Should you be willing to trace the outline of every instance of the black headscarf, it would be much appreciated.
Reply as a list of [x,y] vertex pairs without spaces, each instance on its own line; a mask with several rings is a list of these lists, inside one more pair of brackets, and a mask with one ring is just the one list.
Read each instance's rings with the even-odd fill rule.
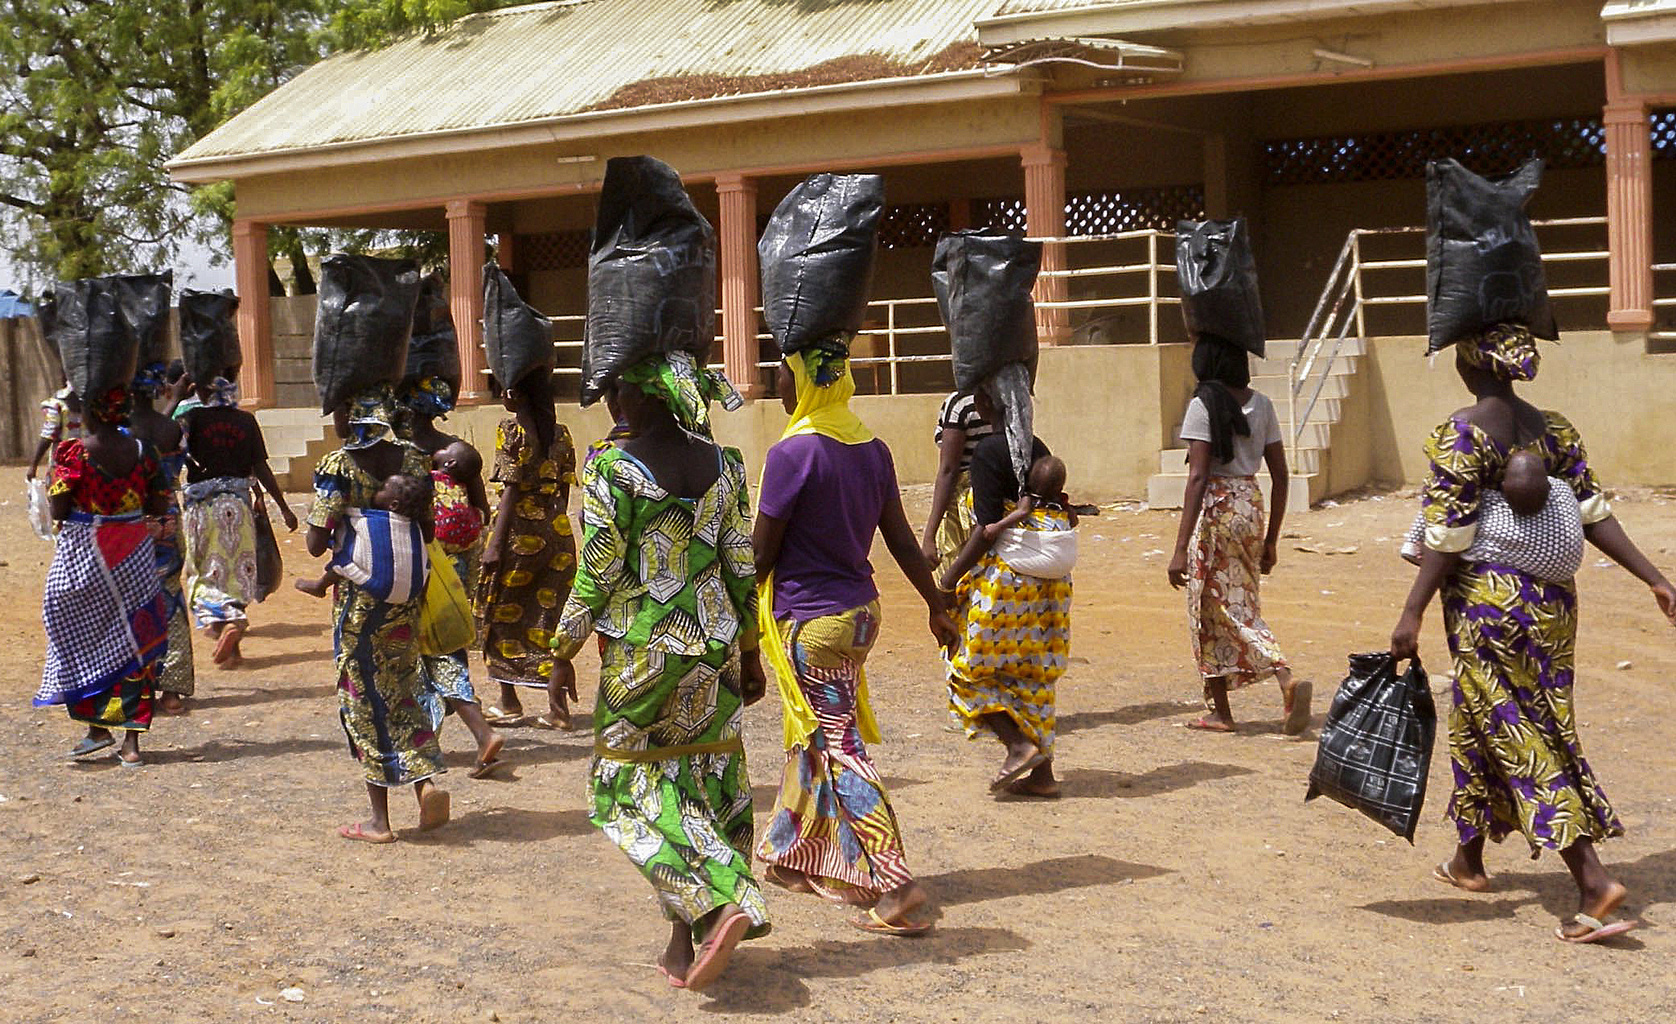
[[1250,436],[1250,426],[1241,405],[1232,392],[1247,387],[1250,382],[1249,362],[1245,350],[1213,334],[1200,334],[1192,355],[1192,368],[1199,383],[1193,394],[1204,403],[1209,416],[1212,454],[1216,462],[1223,463],[1233,459],[1233,436]]

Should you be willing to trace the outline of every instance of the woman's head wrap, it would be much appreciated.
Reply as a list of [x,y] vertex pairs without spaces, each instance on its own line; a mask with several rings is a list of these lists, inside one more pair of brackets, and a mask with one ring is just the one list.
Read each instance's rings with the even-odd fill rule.
[[135,396],[149,401],[157,397],[167,385],[166,364],[160,361],[146,364],[140,367],[134,377],[130,387]]
[[120,423],[126,421],[132,409],[132,397],[127,385],[117,384],[94,394],[85,401],[85,410],[95,418],[107,423]]
[[691,434],[712,440],[708,405],[714,401],[722,404],[725,409],[734,410],[742,406],[742,397],[723,374],[698,365],[692,353],[676,350],[665,354],[649,357],[622,371],[618,379],[620,385],[633,385],[666,405],[682,428]]
[[1527,327],[1512,323],[1501,323],[1459,341],[1456,346],[1459,358],[1470,366],[1489,371],[1502,381],[1534,381],[1541,363],[1535,337]]
[[208,385],[210,396],[202,403],[205,408],[228,407],[236,407],[239,402],[239,391],[237,383],[223,376],[216,376]]
[[1030,369],[1024,362],[1010,362],[1003,366],[981,384],[1002,413],[1002,424],[1015,474],[1022,488],[1027,479],[1034,449],[1033,412]]
[[355,450],[368,448],[382,442],[403,439],[404,427],[392,385],[380,384],[357,393],[350,401],[348,414],[349,436],[343,444],[344,449]]
[[449,381],[440,376],[426,376],[418,379],[404,392],[405,403],[414,415],[426,419],[435,419],[444,417],[455,408],[455,391]]
[[1193,394],[1205,405],[1210,424],[1212,456],[1218,462],[1228,462],[1234,457],[1233,436],[1251,436],[1250,425],[1241,405],[1235,398],[1231,389],[1243,389],[1250,384],[1249,362],[1245,350],[1213,334],[1200,335],[1192,355],[1192,368],[1199,383]]
[[783,357],[793,374],[796,404],[782,438],[802,434],[821,434],[845,444],[861,444],[872,440],[874,436],[849,407],[849,399],[855,394],[855,382],[849,371],[847,357],[821,348],[809,348]]

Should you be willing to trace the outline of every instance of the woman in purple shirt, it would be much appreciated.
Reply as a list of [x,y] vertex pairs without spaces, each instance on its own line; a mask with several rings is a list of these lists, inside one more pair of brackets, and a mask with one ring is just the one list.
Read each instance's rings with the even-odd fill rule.
[[854,388],[845,353],[813,348],[788,356],[778,369],[778,392],[793,421],[767,456],[753,538],[762,596],[763,647],[775,669],[784,707],[787,762],[778,798],[759,850],[768,880],[787,889],[869,908],[856,926],[884,934],[919,934],[930,928],[921,914],[928,897],[907,868],[900,828],[865,744],[880,740],[868,700],[863,664],[879,633],[880,607],[868,557],[875,531],[926,603],[932,635],[947,648],[957,635],[901,504],[891,453],[847,407]]

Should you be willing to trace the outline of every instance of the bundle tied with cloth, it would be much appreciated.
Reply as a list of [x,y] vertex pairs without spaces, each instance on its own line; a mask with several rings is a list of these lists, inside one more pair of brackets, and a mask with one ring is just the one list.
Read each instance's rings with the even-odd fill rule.
[[393,388],[403,377],[419,288],[419,273],[416,261],[334,253],[322,260],[313,349],[313,375],[324,414],[330,414],[370,390],[386,386]]
[[1028,479],[1034,438],[1032,396],[1039,351],[1031,292],[1041,265],[1042,247],[1016,232],[988,228],[942,234],[933,253],[932,283],[941,316],[950,337],[956,390],[970,394],[983,386],[1004,410],[1003,426],[1014,471],[1021,484]]
[[1212,458],[1225,463],[1234,457],[1233,436],[1251,436],[1250,424],[1233,391],[1250,386],[1249,354],[1262,358],[1266,350],[1266,335],[1257,274],[1248,225],[1242,217],[1230,220],[1178,221],[1176,263],[1184,324],[1193,343],[1192,368],[1198,382],[1194,394],[1204,405],[1210,422]]
[[[884,180],[879,176],[822,174],[812,175],[790,191],[771,216],[758,245],[764,315],[772,335],[794,379],[796,404],[781,439],[814,433],[847,445],[866,444],[874,437],[847,404],[856,390],[848,364],[850,344],[863,323],[870,292],[879,224],[884,207]],[[774,577],[758,580],[761,642],[781,696],[786,749],[804,745],[819,726],[813,709],[798,683],[773,609]],[[858,729],[864,742],[880,742],[863,668],[859,678],[856,707]]]
[[645,374],[642,365],[662,356],[666,365],[680,367],[706,393],[720,398],[735,392],[718,387],[719,376],[705,370],[715,333],[716,262],[714,229],[691,202],[675,169],[650,156],[615,157],[607,162],[588,262],[588,305],[580,404],[590,406],[629,371]]
[[242,355],[235,318],[239,301],[231,290],[209,291],[182,289],[179,300],[179,325],[182,359],[186,373],[195,384],[212,385],[217,378],[229,379],[242,364]]

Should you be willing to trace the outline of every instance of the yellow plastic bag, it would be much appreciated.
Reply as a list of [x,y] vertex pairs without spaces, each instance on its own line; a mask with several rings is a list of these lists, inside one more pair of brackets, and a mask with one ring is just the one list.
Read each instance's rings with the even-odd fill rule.
[[431,569],[421,603],[418,649],[423,655],[437,656],[454,653],[472,645],[476,638],[476,629],[469,597],[451,559],[435,540],[426,545]]

